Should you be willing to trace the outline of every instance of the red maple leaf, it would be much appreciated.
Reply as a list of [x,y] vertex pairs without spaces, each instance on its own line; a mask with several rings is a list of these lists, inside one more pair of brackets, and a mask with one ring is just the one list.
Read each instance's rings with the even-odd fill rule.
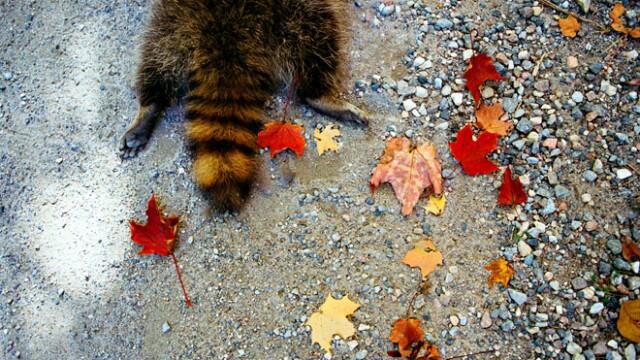
[[511,205],[522,204],[526,202],[527,196],[523,189],[522,184],[517,176],[514,180],[512,177],[512,172],[509,166],[505,171],[503,175],[503,182],[500,188],[498,199],[498,205]]
[[487,155],[497,149],[498,136],[494,134],[486,132],[482,132],[475,142],[473,139],[473,133],[471,125],[465,125],[458,133],[455,141],[448,144],[455,159],[460,162],[464,172],[468,175],[474,176],[481,174],[488,174],[497,171],[498,167],[492,162],[486,158]]
[[271,122],[258,134],[257,143],[260,148],[264,148],[269,147],[271,159],[279,153],[288,149],[289,149],[295,152],[297,156],[301,156],[304,150],[306,143],[302,133],[302,127],[288,122]]
[[483,82],[491,80],[499,81],[504,79],[498,72],[493,64],[493,59],[485,54],[480,53],[471,58],[469,66],[464,75],[466,82],[466,86],[471,93],[477,105],[481,97],[480,87],[485,83]]
[[148,220],[146,224],[142,225],[133,220],[130,221],[131,238],[136,243],[143,246],[138,255],[150,255],[155,254],[163,256],[171,256],[174,262],[185,300],[188,307],[192,306],[191,301],[187,294],[181,274],[177,259],[173,252],[179,223],[179,217],[174,215],[167,218],[163,217],[159,210],[155,195],[152,195],[148,202],[148,207],[146,212]]

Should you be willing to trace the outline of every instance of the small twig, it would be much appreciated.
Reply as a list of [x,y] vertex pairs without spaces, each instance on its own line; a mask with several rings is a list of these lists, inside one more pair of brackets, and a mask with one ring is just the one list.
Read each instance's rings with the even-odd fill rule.
[[549,55],[549,52],[545,52],[547,53],[544,53],[536,63],[536,64],[532,72],[532,76],[535,77],[538,75],[540,67],[545,58]]
[[630,163],[628,163],[628,166],[638,175],[640,175],[640,171],[634,164]]
[[577,18],[586,23],[588,23],[598,28],[605,33],[611,32],[609,28],[599,23],[598,22],[582,16],[573,12],[566,10],[562,8],[548,0],[539,0],[540,3],[551,8],[555,10],[574,17]]
[[409,302],[408,305],[405,318],[409,319],[413,311],[413,304],[415,301],[417,297],[421,292],[423,287],[424,282],[424,278],[423,280],[421,280],[417,288]]
[[474,36],[478,36],[478,30],[476,29],[472,29],[470,32],[470,46],[471,50],[475,53],[474,46]]
[[4,127],[0,128],[0,129],[6,131],[15,135],[17,135],[25,137],[29,137],[30,135],[8,128]]
[[482,351],[466,354],[449,357],[446,360],[458,359],[461,358],[478,355],[482,354],[489,353],[493,352],[493,350],[484,350]]

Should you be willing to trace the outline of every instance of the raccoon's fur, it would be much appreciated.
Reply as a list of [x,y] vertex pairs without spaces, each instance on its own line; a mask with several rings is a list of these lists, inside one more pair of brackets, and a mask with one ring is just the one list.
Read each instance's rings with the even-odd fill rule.
[[316,108],[343,119],[365,121],[359,109],[333,101],[341,90],[344,71],[347,0],[160,0],[155,3],[144,39],[136,86],[140,102],[140,113],[123,139],[122,148],[124,157],[133,156],[147,141],[160,113],[180,95],[180,89],[186,90],[186,105],[187,135],[193,146],[195,159],[193,169],[197,184],[208,193],[218,208],[235,210],[242,206],[249,193],[256,175],[257,135],[263,124],[264,106],[278,86],[296,78],[298,97],[306,100]]

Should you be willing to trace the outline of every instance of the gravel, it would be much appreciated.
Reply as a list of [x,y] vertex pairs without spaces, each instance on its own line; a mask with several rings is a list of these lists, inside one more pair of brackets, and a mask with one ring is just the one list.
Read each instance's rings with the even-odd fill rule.
[[[182,104],[168,111],[146,149],[136,159],[122,163],[116,156],[117,141],[137,109],[132,87],[138,41],[150,2],[61,0],[54,7],[42,2],[5,2],[0,7],[6,29],[0,33],[0,192],[0,239],[5,240],[0,251],[0,358],[48,359],[53,358],[186,358],[253,359],[268,355],[275,359],[322,358],[322,350],[312,343],[305,322],[330,293],[336,296],[347,294],[363,306],[353,316],[357,337],[334,341],[334,359],[379,359],[391,346],[387,338],[393,322],[404,314],[420,280],[420,274],[400,261],[415,242],[429,235],[446,260],[430,277],[431,291],[417,296],[412,314],[423,321],[427,338],[438,346],[445,358],[490,349],[487,357],[505,359],[634,359],[638,350],[615,330],[620,304],[640,296],[640,262],[622,258],[622,237],[640,241],[639,196],[640,105],[636,88],[625,84],[639,75],[634,41],[621,42],[618,33],[601,34],[585,23],[577,38],[567,39],[559,33],[554,11],[530,1],[496,2],[357,1],[354,9],[348,99],[377,115],[369,130],[341,123],[341,153],[317,157],[311,137],[303,157],[261,155],[260,182],[242,214],[211,214],[191,178],[191,157],[183,139]],[[474,103],[462,79],[469,58],[479,51],[491,55],[506,81],[488,83],[482,91],[483,102],[501,102],[515,129],[500,140],[499,149],[488,157],[503,169],[509,164],[524,184],[529,200],[514,210],[495,204],[501,173],[475,177],[464,176],[447,147],[463,124],[473,121]],[[448,203],[441,218],[425,214],[422,199],[413,215],[403,218],[389,185],[370,192],[367,181],[387,138],[408,135],[416,142],[433,141],[442,160]],[[144,203],[152,191],[160,195],[166,211],[181,214],[182,220],[176,252],[194,307],[187,310],[170,259],[138,256],[129,239],[127,219],[144,219]],[[484,266],[502,256],[510,262],[516,273],[506,289],[498,284],[489,290]],[[296,103],[291,109],[292,118],[304,126],[305,132],[337,122]],[[592,2],[587,16],[607,24],[610,2]],[[284,102],[281,93],[268,105],[267,117],[279,118]],[[637,26],[637,4],[626,1],[628,26]],[[560,4],[574,13],[583,11],[573,1]],[[470,30],[478,30],[471,50]]]

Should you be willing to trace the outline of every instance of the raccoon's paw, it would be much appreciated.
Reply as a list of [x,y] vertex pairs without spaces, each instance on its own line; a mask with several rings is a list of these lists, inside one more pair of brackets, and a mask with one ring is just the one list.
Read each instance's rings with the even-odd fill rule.
[[148,141],[150,136],[149,132],[144,129],[134,128],[127,131],[123,136],[120,142],[119,153],[120,151],[120,156],[123,160],[130,159],[136,157],[139,152],[144,148]]
[[342,122],[354,123],[360,126],[366,127],[374,120],[372,116],[349,102],[329,96],[330,97],[324,97],[313,99],[306,98],[307,104],[318,111],[333,117]]

